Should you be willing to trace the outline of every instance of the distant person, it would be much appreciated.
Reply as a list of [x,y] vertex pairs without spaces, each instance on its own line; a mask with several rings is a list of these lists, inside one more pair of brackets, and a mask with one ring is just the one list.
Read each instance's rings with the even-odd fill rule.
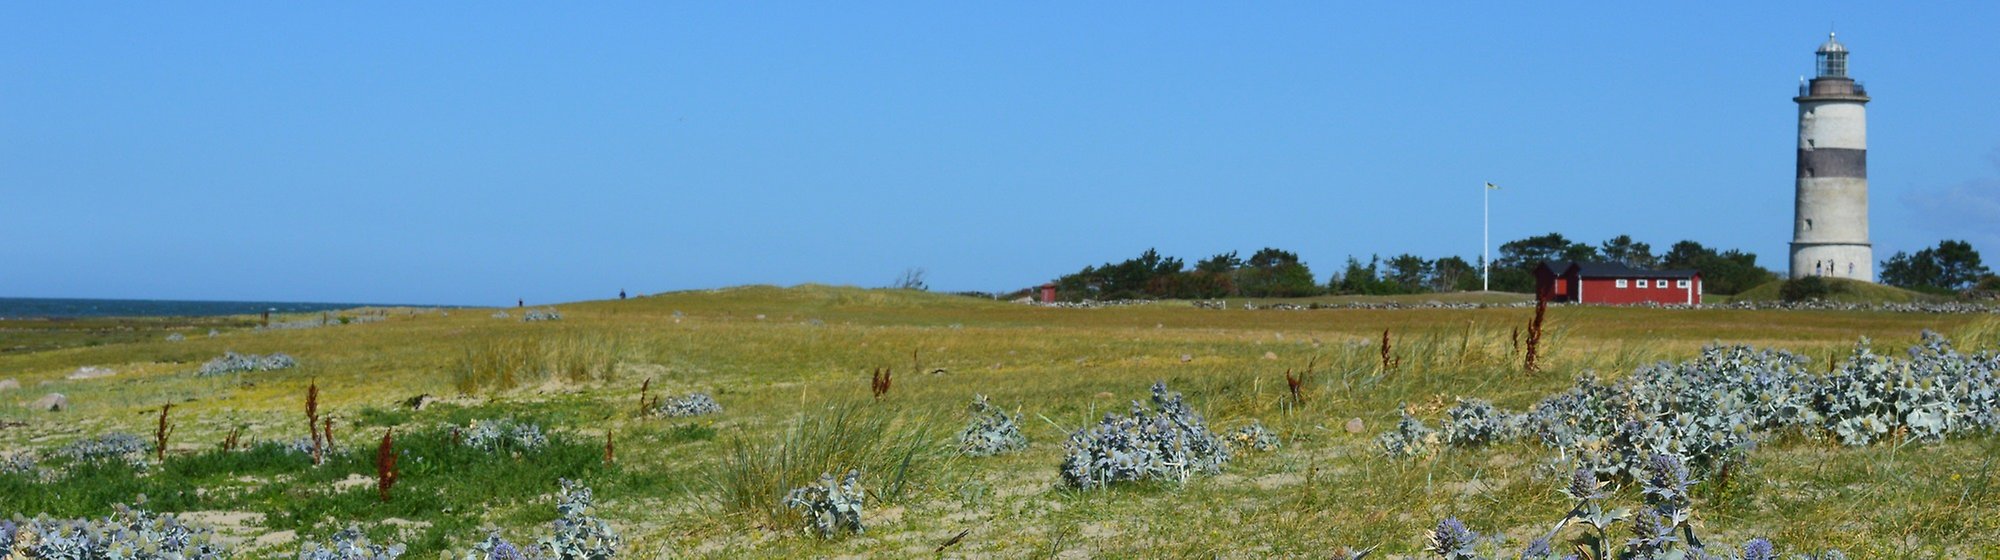
[[517,308],[525,307],[524,306],[524,299],[517,299]]
[[623,300],[628,298],[625,290],[621,289],[619,293],[619,299]]

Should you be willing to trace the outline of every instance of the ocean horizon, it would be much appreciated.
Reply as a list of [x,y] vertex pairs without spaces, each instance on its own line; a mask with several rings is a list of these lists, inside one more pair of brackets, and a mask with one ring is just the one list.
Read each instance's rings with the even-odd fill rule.
[[455,306],[431,305],[307,302],[231,301],[118,299],[68,298],[20,298],[0,297],[0,319],[53,318],[186,316],[195,317],[259,314],[269,309],[279,313],[303,313],[369,307],[451,307]]

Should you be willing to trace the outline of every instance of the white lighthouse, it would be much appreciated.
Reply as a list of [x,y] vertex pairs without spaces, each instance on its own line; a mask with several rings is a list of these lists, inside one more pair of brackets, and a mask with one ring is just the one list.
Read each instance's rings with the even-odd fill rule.
[[1791,244],[1790,277],[1823,276],[1874,282],[1872,246],[1869,240],[1865,105],[1870,99],[1862,85],[1848,76],[1848,50],[1831,35],[1816,51],[1816,77],[1800,85],[1799,95],[1794,98],[1799,110],[1794,238]]

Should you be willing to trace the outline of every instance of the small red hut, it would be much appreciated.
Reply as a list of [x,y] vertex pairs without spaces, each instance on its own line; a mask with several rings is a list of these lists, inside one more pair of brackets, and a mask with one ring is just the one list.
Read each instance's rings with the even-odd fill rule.
[[1535,269],[1538,296],[1547,297],[1550,301],[1607,304],[1637,304],[1644,303],[1698,305],[1702,303],[1702,284],[1699,272],[1692,270],[1643,270],[1616,263],[1580,262],[1544,262]]

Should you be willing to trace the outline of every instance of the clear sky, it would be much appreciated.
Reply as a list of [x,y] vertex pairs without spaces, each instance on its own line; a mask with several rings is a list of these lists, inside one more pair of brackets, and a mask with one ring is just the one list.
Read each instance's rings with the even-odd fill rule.
[[1831,26],[1852,50],[1852,73],[1868,85],[1872,227],[1877,257],[1962,238],[2000,259],[2000,3],[1410,3],[1413,7],[1337,3],[965,2],[855,3],[137,3],[15,2],[0,4],[0,296],[513,304],[757,283],[886,285],[907,268],[923,267],[934,290],[1012,290],[1151,248],[1192,261],[1218,252],[1274,246],[1298,252],[1324,280],[1351,254],[1479,255],[1481,184],[1502,184],[1492,201],[1494,243],[1552,231],[1592,243],[1626,232],[1662,251],[1680,238],[1755,252],[1764,266],[1782,271],[1791,230],[1797,85]]

